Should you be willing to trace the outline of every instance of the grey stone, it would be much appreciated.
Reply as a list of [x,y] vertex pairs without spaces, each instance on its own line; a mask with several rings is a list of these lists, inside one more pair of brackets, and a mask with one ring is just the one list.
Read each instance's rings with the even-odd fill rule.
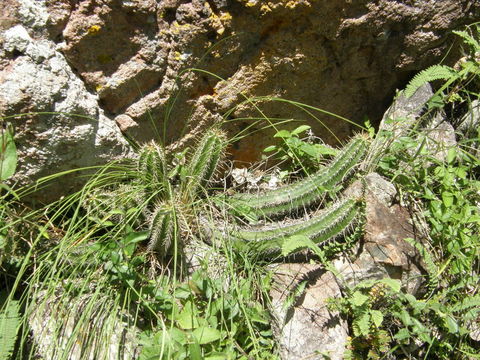
[[[345,321],[340,318],[338,313],[327,309],[326,300],[331,297],[339,297],[341,293],[333,275],[324,271],[320,265],[298,264],[281,264],[276,266],[274,284],[270,293],[272,300],[271,304],[274,323],[275,334],[280,347],[281,357],[286,360],[313,359],[324,359],[323,353],[333,360],[342,360],[348,334],[348,329]],[[307,281],[308,284],[303,294],[299,296],[290,308],[285,308],[284,304],[288,297],[302,281]]]
[[[47,40],[36,40],[29,37],[20,24],[4,32],[5,43],[12,49],[19,51],[23,55],[11,60],[7,68],[0,72],[0,113],[4,116],[17,115],[9,120],[16,130],[15,139],[19,155],[19,166],[13,180],[18,186],[27,185],[43,176],[66,170],[103,164],[112,160],[130,156],[131,152],[129,146],[122,136],[114,121],[105,116],[98,104],[97,97],[88,92],[83,83],[72,71],[63,56],[55,50],[55,44]],[[52,200],[79,188],[85,181],[77,174],[56,180],[49,189],[35,195],[35,199],[42,201]]]

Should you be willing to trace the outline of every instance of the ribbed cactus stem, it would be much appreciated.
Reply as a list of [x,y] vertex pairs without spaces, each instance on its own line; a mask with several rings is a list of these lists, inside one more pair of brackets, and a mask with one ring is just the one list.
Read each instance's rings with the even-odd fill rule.
[[271,191],[262,192],[255,194],[242,194],[236,195],[232,198],[227,200],[232,209],[248,209],[246,212],[258,216],[256,217],[278,215],[308,206],[317,201],[324,195],[326,190],[333,188],[336,184],[340,183],[344,178],[363,158],[367,151],[367,138],[364,136],[357,136],[352,139],[338,155],[333,159],[331,163],[324,167],[314,174],[304,179]]
[[173,243],[177,238],[178,231],[175,210],[173,206],[159,202],[155,207],[149,219],[150,239],[148,246],[148,249],[157,253],[160,258],[164,258],[171,248]]
[[321,211],[308,220],[298,220],[292,224],[284,225],[280,223],[271,223],[267,229],[258,229],[254,230],[246,229],[233,231],[229,234],[238,242],[260,254],[266,254],[270,255],[281,251],[281,247],[284,240],[289,237],[297,235],[302,235],[306,236],[319,246],[323,246],[345,235],[359,223],[363,216],[363,208],[361,199],[347,198],[336,203],[330,207]]
[[143,178],[147,189],[155,191],[160,191],[159,186],[163,187],[167,180],[167,166],[166,155],[162,147],[153,142],[150,142],[142,147],[139,151],[139,155],[137,163],[137,167],[139,172]]
[[194,193],[207,186],[212,179],[222,158],[227,143],[225,134],[220,130],[213,128],[206,132],[196,148],[187,169],[187,175],[190,179],[185,184],[188,189]]

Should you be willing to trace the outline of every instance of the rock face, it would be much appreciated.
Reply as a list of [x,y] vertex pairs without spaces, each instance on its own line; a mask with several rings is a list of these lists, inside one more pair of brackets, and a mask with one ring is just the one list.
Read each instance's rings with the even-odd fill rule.
[[[351,135],[352,125],[329,114],[270,99],[278,97],[302,102],[359,122],[366,116],[378,121],[396,87],[403,86],[413,73],[440,60],[453,41],[450,30],[480,19],[480,3],[470,0],[375,1],[253,0],[169,0],[101,1],[6,0],[2,2],[0,68],[1,116],[36,111],[59,111],[84,115],[92,119],[62,116],[32,116],[15,120],[23,160],[18,177],[22,182],[44,174],[81,165],[93,165],[115,157],[126,156],[128,149],[120,136],[119,129],[138,142],[158,137],[171,144],[182,138],[186,141],[210,123],[229,120],[228,126],[233,133],[251,126],[255,118],[288,119],[295,118],[309,121],[317,135],[331,143]],[[233,157],[242,161],[254,161],[274,130],[262,128],[271,121],[255,124],[250,130],[262,130],[237,142],[232,148]],[[453,63],[456,56],[453,50],[446,61]]]

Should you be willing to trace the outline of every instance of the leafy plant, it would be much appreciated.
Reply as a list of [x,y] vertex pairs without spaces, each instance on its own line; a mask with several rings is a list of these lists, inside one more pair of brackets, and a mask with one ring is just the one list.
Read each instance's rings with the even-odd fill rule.
[[[316,142],[311,131],[311,127],[307,125],[301,125],[290,132],[284,129],[278,131],[273,138],[280,138],[280,145],[272,145],[264,149],[264,153],[273,153],[275,159],[283,161],[291,160],[292,164],[290,171],[300,169],[308,175],[312,170],[315,171],[321,166],[321,162],[326,157],[337,155],[337,150],[327,145]],[[306,132],[309,134],[306,138],[301,138],[300,135]]]

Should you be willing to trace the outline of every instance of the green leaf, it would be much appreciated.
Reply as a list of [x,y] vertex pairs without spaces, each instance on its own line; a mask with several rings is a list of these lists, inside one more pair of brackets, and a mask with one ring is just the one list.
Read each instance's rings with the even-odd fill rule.
[[447,191],[443,191],[441,195],[442,197],[442,201],[445,207],[448,208],[452,206],[453,205],[454,197],[454,196],[451,192]]
[[202,344],[207,344],[218,340],[221,339],[222,335],[220,331],[216,329],[209,327],[199,327],[193,331],[193,334],[197,340],[199,344],[204,345]]
[[307,130],[311,129],[311,127],[307,125],[302,125],[298,127],[291,132],[291,135],[297,135]]
[[369,334],[370,330],[370,317],[368,313],[363,313],[359,318],[355,319],[354,324],[354,332],[356,332],[355,336],[366,336]]
[[199,326],[199,321],[197,317],[197,310],[195,306],[192,302],[188,301],[187,301],[182,310],[178,316],[176,320],[178,325],[181,329],[191,329],[195,328]]
[[400,292],[401,288],[401,282],[398,280],[390,278],[385,278],[381,280],[381,284],[382,283],[390,287],[393,291],[397,293]]
[[294,235],[285,239],[282,244],[282,256],[287,256],[303,248],[309,248],[313,250],[317,247],[315,243],[306,236],[304,235]]
[[10,300],[12,301],[8,301],[6,305],[2,311],[0,311],[0,359],[8,359],[13,352],[17,336],[17,334],[20,324],[20,317],[19,313],[20,307],[17,301]]
[[448,315],[444,318],[445,327],[446,326],[447,328],[449,333],[454,334],[458,333],[459,331],[459,326],[457,322],[452,316]]
[[456,158],[456,155],[457,153],[455,148],[451,147],[452,148],[449,148],[447,155],[447,162],[450,164],[452,164]]
[[276,150],[278,148],[274,145],[272,145],[267,147],[262,151],[265,152],[271,152]]
[[381,311],[377,310],[372,310],[370,311],[371,319],[372,321],[377,328],[380,327],[383,321],[383,315]]
[[410,338],[411,336],[411,335],[407,328],[401,328],[394,336],[395,339],[399,341],[405,340]]
[[188,348],[189,350],[189,355],[188,359],[193,360],[203,360],[200,344],[194,339],[195,340],[194,342],[189,344]]
[[291,133],[287,130],[281,130],[275,134],[274,137],[277,138],[289,138],[291,137]]
[[358,307],[364,304],[368,301],[369,297],[363,294],[359,291],[355,291],[352,296],[350,300],[351,304],[352,304]]
[[13,131],[10,127],[4,130],[0,130],[0,181],[4,181],[13,175],[15,172],[17,164],[17,155],[16,146],[14,142],[13,135]]

